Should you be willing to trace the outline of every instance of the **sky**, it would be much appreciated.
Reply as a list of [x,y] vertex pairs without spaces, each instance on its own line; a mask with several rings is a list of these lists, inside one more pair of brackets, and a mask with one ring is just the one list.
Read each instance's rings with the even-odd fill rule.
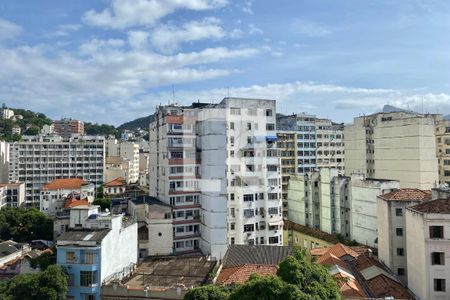
[[71,117],[85,121],[117,125],[153,113],[157,105],[172,102],[187,104],[198,101],[219,102],[225,96],[276,99],[278,112],[288,114],[305,112],[332,119],[338,122],[351,122],[353,117],[378,111],[386,104],[423,112],[450,114],[450,0],[441,0],[239,0],[46,0],[34,1],[0,0],[0,102],[10,107],[29,109],[47,114],[51,118]]

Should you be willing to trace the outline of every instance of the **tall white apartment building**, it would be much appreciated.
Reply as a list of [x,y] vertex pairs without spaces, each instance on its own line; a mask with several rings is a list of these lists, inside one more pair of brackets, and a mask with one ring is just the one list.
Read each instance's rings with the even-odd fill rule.
[[363,174],[369,178],[399,180],[402,188],[408,188],[431,189],[438,181],[438,161],[436,155],[436,145],[434,117],[430,115],[425,115],[409,112],[393,112],[391,113],[378,113],[371,115],[354,118],[353,124],[345,125],[344,133],[345,145],[345,174],[350,175],[354,173]]
[[343,172],[345,164],[344,162],[345,158],[344,139],[344,124],[337,124],[328,119],[321,119],[317,118],[315,121],[316,131],[316,142],[317,146],[316,151],[316,163],[318,169],[325,168],[332,168]]
[[226,98],[218,104],[209,104],[195,103],[190,107],[172,106],[158,107],[155,116],[155,120],[150,126],[149,188],[150,194],[172,205],[174,213],[174,252],[179,253],[200,249],[206,254],[219,258],[224,256],[228,244],[261,244],[282,245],[281,184],[280,166],[276,142],[275,120],[276,112],[276,100]]
[[0,108],[0,118],[3,119],[10,119],[14,117],[14,111],[5,107],[1,107],[3,108]]
[[406,235],[408,282],[409,287],[421,300],[450,299],[450,199],[436,199],[406,208]]
[[104,137],[96,136],[78,136],[67,139],[57,136],[47,136],[40,135],[36,136],[24,136],[22,141],[11,143],[10,148],[9,180],[13,182],[25,182],[25,204],[29,206],[34,206],[38,207],[40,203],[40,195],[42,186],[48,182],[62,178],[81,178],[88,182],[95,184],[98,188],[103,183],[105,152],[105,144]]
[[139,144],[131,142],[119,141],[115,140],[106,140],[106,157],[115,157],[119,156],[129,161],[130,165],[128,172],[128,183],[134,183],[138,182],[139,178]]
[[349,177],[339,175],[338,170],[324,168],[319,171],[309,173],[305,175],[291,178],[288,193],[289,208],[288,219],[293,222],[320,230],[332,234],[341,234],[344,238],[377,248],[377,196],[390,192],[394,189],[399,188],[399,181],[366,179],[362,176],[356,175]]
[[8,182],[8,178],[9,160],[10,160],[9,155],[9,146],[8,142],[0,141],[0,183],[4,183]]

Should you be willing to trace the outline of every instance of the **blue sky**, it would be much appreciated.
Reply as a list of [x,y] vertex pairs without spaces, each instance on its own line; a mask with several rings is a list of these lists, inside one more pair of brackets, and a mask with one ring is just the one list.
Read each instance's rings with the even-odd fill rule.
[[156,105],[170,101],[174,85],[176,102],[186,104],[199,100],[217,102],[227,95],[238,97],[258,97],[278,100],[278,110],[283,113],[306,112],[348,123],[354,116],[379,110],[385,103],[422,111],[422,99],[425,112],[450,113],[450,1],[428,0],[354,1],[248,0],[54,0],[26,1],[0,0],[0,100],[9,106],[25,108],[43,112],[53,118],[70,117],[88,121],[118,124],[153,112]]

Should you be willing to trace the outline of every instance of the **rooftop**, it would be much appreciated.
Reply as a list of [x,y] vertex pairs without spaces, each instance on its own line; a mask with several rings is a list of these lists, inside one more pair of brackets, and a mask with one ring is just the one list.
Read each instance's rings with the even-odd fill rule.
[[68,189],[66,190],[75,189],[80,189],[82,185],[84,185],[88,184],[87,182],[80,178],[66,178],[64,179],[56,179],[44,185],[43,188],[45,190],[49,190]]
[[229,245],[226,253],[223,259],[223,267],[230,267],[246,265],[272,265],[276,266],[288,256],[292,254],[293,248],[289,246],[281,246],[259,245]]
[[245,283],[250,277],[254,273],[261,275],[276,275],[278,268],[277,266],[267,265],[256,265],[250,264],[252,265],[245,265],[234,267],[223,268],[220,273],[217,279],[217,284],[229,285]]
[[412,188],[406,188],[402,189],[396,189],[392,192],[377,196],[380,198],[389,201],[426,201],[431,200],[431,191]]
[[181,257],[169,256],[167,257],[153,257],[145,259],[137,268],[135,272],[127,279],[123,283],[133,290],[133,288],[142,289],[147,286],[151,290],[164,290],[173,288],[177,286],[181,286],[185,288],[189,288],[199,286],[205,283],[210,273],[216,265],[216,260],[208,260],[205,256],[197,257]]
[[435,199],[437,200],[433,200],[422,203],[408,208],[410,210],[423,214],[425,213],[430,214],[450,214],[450,199]]
[[79,206],[84,206],[89,205],[89,203],[87,199],[81,199],[81,200],[74,197],[67,199],[66,200],[64,204],[64,208],[71,208]]
[[144,204],[146,203],[150,205],[155,204],[171,207],[170,205],[165,203],[154,197],[147,195],[140,195],[136,197],[137,198],[131,200],[133,203],[137,205]]
[[293,222],[288,220],[284,220],[285,228],[288,230],[293,230],[304,233],[305,234],[322,240],[333,244],[338,243],[339,241],[337,237],[331,234],[309,227],[299,224]]
[[119,177],[111,181],[104,184],[105,189],[106,188],[111,187],[123,186],[126,185],[126,182],[124,178],[123,177]]
[[92,230],[87,229],[87,230],[83,229],[85,230],[76,230],[68,231],[64,232],[61,236],[59,236],[57,240],[58,242],[62,241],[69,242],[90,241],[93,241],[97,243],[100,243],[103,239],[110,231],[110,229]]

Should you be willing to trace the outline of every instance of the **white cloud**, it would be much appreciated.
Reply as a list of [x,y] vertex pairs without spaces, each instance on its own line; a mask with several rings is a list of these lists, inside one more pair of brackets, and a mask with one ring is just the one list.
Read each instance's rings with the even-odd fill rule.
[[0,40],[12,39],[19,35],[24,30],[20,26],[16,24],[5,19],[0,18]]
[[252,7],[253,5],[253,1],[251,0],[246,0],[246,2],[245,0],[241,6],[239,6],[241,10],[245,13],[252,15],[253,13]]
[[94,10],[90,10],[84,14],[83,19],[85,22],[93,26],[120,29],[137,26],[153,25],[159,20],[179,9],[200,10],[208,10],[222,7],[227,4],[227,0],[113,0],[111,6],[99,12]]
[[57,27],[56,31],[51,34],[51,36],[59,37],[66,36],[73,32],[80,30],[82,27],[82,25],[80,24],[65,24]]
[[132,31],[128,32],[128,40],[131,48],[137,49],[141,49],[146,47],[148,42],[149,33],[144,31]]
[[184,24],[180,27],[169,25],[162,25],[153,30],[151,36],[151,41],[154,47],[162,51],[169,52],[176,50],[182,42],[188,42],[206,39],[219,39],[225,36],[225,32],[220,25],[220,21],[215,18],[207,18],[201,21],[192,21]]
[[291,30],[295,33],[306,36],[313,37],[318,37],[325,36],[331,34],[331,30],[325,26],[321,24],[313,22],[306,20],[295,20],[291,25]]
[[257,26],[253,24],[250,24],[248,25],[249,29],[249,34],[263,34],[263,30],[258,27]]
[[102,50],[106,51],[111,49],[114,48],[119,48],[123,46],[124,46],[125,42],[123,40],[117,39],[112,39],[104,40],[94,39],[80,45],[79,49],[81,54],[89,54],[91,55],[96,53]]

